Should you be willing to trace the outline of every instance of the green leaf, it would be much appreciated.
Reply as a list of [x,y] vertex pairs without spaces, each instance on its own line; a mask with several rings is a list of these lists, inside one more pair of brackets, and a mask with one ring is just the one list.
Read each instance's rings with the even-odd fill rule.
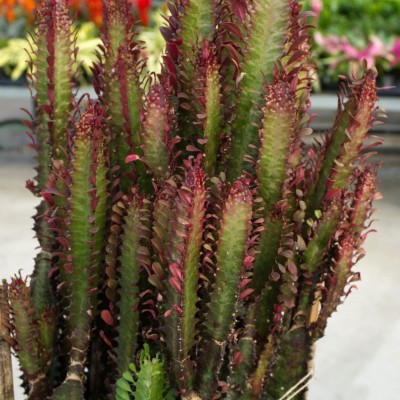
[[[132,376],[129,372],[128,373],[127,371],[123,373],[122,376],[125,380],[131,383],[134,383],[134,380]],[[136,373],[136,369],[134,372]]]
[[118,388],[116,390],[116,400],[130,400],[130,398],[129,394],[122,390]]
[[118,380],[116,384],[120,388],[124,391],[129,393],[133,393],[129,383],[128,383],[126,379],[121,378],[121,379]]
[[137,369],[135,364],[131,363],[129,365],[129,369],[135,373],[136,375],[137,373]]
[[140,364],[138,372],[137,372],[134,396],[133,396],[135,400],[163,400],[167,390],[166,379],[164,367],[164,363],[160,359],[158,354],[155,358],[151,358],[148,346],[145,346],[140,358]]

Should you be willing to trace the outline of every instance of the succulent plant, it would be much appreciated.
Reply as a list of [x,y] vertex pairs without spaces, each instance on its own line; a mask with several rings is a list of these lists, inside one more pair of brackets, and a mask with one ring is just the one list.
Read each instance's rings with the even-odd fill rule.
[[369,70],[351,82],[344,81],[333,129],[309,147],[303,137],[311,135],[310,92],[313,79],[308,17],[297,0],[170,1],[167,25],[160,29],[167,43],[160,74],[146,73],[141,42],[127,0],[107,0],[104,4],[104,27],[98,62],[93,71],[97,99],[77,98],[73,93],[75,45],[66,1],[45,0],[37,14],[32,82],[37,107],[35,117],[27,122],[37,154],[37,177],[27,185],[41,200],[35,219],[35,229],[41,246],[30,281],[17,276],[8,285],[9,341],[18,356],[29,399],[217,399],[261,399],[304,398],[315,341],[323,335],[327,320],[341,303],[358,274],[352,267],[363,254],[362,247],[376,192],[376,169],[368,165],[367,132],[382,112],[376,107],[375,71]]

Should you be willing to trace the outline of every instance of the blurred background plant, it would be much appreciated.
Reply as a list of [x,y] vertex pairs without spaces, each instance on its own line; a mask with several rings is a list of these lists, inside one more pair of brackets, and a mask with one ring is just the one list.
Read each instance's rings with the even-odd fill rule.
[[[305,5],[315,13],[313,24],[318,28],[314,31],[314,49],[317,62],[318,78],[316,89],[337,89],[338,75],[348,75],[360,68],[361,62],[365,59],[369,68],[375,66],[379,73],[382,86],[400,85],[400,26],[398,18],[400,14],[400,0],[387,0],[383,1],[369,0],[305,0]],[[24,50],[27,46],[27,32],[32,29],[34,0],[0,0],[0,83],[12,83],[18,80],[24,82],[24,75],[27,69],[28,56]],[[71,12],[77,15],[80,28],[78,39],[80,54],[78,62],[82,65],[82,82],[91,82],[91,67],[96,58],[95,52],[102,23],[102,0],[71,0]],[[149,59],[148,68],[158,72],[163,49],[163,40],[159,30],[163,23],[162,15],[168,12],[165,0],[130,0],[137,18],[145,28],[141,34],[141,38],[146,44],[146,55]]]
[[[34,55],[30,50],[31,42],[28,32],[33,29],[35,0],[0,0],[0,84],[26,83],[25,74],[28,68],[28,59]],[[79,27],[77,38],[77,45],[80,49],[77,61],[81,66],[81,83],[90,83],[92,74],[91,68],[97,57],[95,52],[100,41],[99,37],[102,24],[102,0],[70,0],[71,13],[77,14],[77,23]],[[159,29],[163,22],[162,14],[167,14],[167,9],[164,0],[130,0],[133,6],[132,11],[144,27],[141,34],[141,38],[147,45],[145,57],[149,58],[148,68],[158,72],[161,55],[163,51],[163,40]]]
[[3,40],[9,38],[24,37],[26,33],[26,29],[30,26],[33,20],[33,13],[35,2],[34,0],[0,0],[0,39]]
[[400,75],[400,26],[399,22],[400,8],[400,0],[387,0],[383,1],[369,0],[306,0],[308,7],[315,13],[314,24],[317,28],[314,33],[314,46],[316,55],[319,79],[320,85],[327,87],[337,86],[338,75],[346,75],[359,68],[363,60],[367,61],[368,67],[377,67],[382,85],[395,85],[399,83]]

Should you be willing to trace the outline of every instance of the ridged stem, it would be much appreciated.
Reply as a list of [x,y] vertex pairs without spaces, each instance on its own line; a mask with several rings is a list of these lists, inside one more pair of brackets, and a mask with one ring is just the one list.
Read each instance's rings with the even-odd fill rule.
[[147,248],[142,246],[143,235],[142,226],[142,218],[144,218],[141,201],[137,198],[133,198],[128,207],[124,220],[123,231],[121,234],[122,241],[121,248],[121,254],[118,260],[120,264],[118,269],[120,286],[118,290],[119,300],[118,305],[120,316],[117,327],[118,335],[118,346],[116,350],[116,361],[118,370],[120,375],[129,369],[129,364],[133,362],[137,344],[138,327],[139,317],[138,307],[139,297],[139,289],[138,284],[141,271],[140,255],[145,256],[148,254]]
[[146,108],[144,113],[143,132],[143,142],[144,160],[146,164],[150,169],[156,181],[161,183],[167,179],[170,173],[169,139],[170,129],[168,117],[169,110],[169,106],[167,102],[166,94],[161,84],[156,84],[151,87],[146,100]]
[[349,177],[372,122],[372,116],[376,100],[376,90],[375,85],[376,73],[371,70],[365,72],[364,76],[350,86],[350,94],[348,100],[342,108],[342,99],[339,99],[339,110],[335,120],[334,126],[327,140],[323,149],[319,154],[316,166],[316,179],[307,193],[306,202],[311,213],[315,210],[321,209],[321,203],[329,185],[334,190],[339,190],[344,188],[347,184]]
[[12,370],[10,342],[9,329],[10,312],[9,308],[7,287],[3,282],[0,286],[0,358],[0,398],[5,399],[14,400],[14,394]]
[[[12,280],[8,289],[8,293],[10,305],[10,310],[12,314],[12,321],[16,344],[15,348],[23,371],[29,383],[29,399],[46,398],[51,392],[50,382],[46,375],[48,368],[48,362],[51,357],[51,353],[47,353],[46,342],[43,347],[40,341],[41,337],[38,330],[38,324],[36,320],[31,297],[31,291],[25,280],[16,275]],[[53,343],[51,336],[51,346]],[[55,334],[53,329],[52,334]]]
[[[239,340],[237,346],[233,348],[234,354],[231,360],[231,371],[228,382],[229,386],[229,390],[226,397],[230,400],[242,399],[246,388],[246,384],[250,374],[254,367],[256,355],[255,328],[256,304],[249,305],[248,311],[245,320],[245,325],[243,335]],[[238,362],[234,359],[235,355],[240,357]]]
[[[204,119],[203,125],[204,135],[206,142],[204,146],[204,168],[207,175],[211,177],[215,175],[217,166],[217,158],[219,153],[220,141],[222,133],[223,121],[223,106],[221,100],[221,92],[222,90],[220,80],[219,65],[215,63],[211,57],[206,68],[205,73],[204,113],[203,117]],[[206,50],[203,46],[203,55]]]
[[201,397],[208,398],[215,393],[218,379],[218,375],[222,362],[228,335],[234,323],[236,307],[240,292],[239,287],[243,270],[242,267],[250,232],[252,212],[252,200],[246,181],[238,180],[232,187],[225,204],[222,218],[216,257],[217,265],[216,274],[206,317],[206,324],[208,340],[205,346],[206,352],[202,354],[199,364],[199,393]]
[[[99,268],[99,258],[94,247],[105,240],[95,236],[104,232],[105,210],[105,191],[103,187],[106,183],[104,159],[101,155],[102,150],[101,131],[98,125],[100,116],[96,114],[96,109],[89,109],[82,117],[76,128],[76,134],[74,142],[74,157],[72,161],[72,167],[69,204],[68,221],[69,236],[68,234],[70,264],[71,285],[68,289],[70,294],[67,323],[70,343],[69,365],[66,378],[62,385],[57,388],[54,394],[54,399],[64,399],[71,391],[75,394],[77,399],[83,398],[84,386],[83,388],[84,372],[90,338],[90,328],[96,296]],[[98,191],[96,184],[99,184]]]
[[72,26],[72,22],[69,17],[69,12],[66,1],[60,1],[50,0],[50,4],[54,26],[54,31],[49,34],[54,35],[53,42],[48,42],[49,55],[53,62],[53,69],[50,62],[49,74],[52,78],[48,90],[48,95],[52,108],[52,112],[51,116],[53,157],[59,159],[66,161],[65,155],[68,148],[67,136],[66,134],[69,120],[68,116],[72,110],[72,102],[73,98],[72,91],[72,80],[73,72],[72,67],[74,59],[74,53],[72,36],[71,32]]
[[111,138],[108,146],[110,150],[110,161],[112,167],[119,167],[114,178],[120,179],[119,187],[123,193],[128,193],[132,182],[138,180],[138,174],[146,178],[143,167],[139,172],[136,164],[129,164],[125,162],[126,157],[132,153],[141,155],[140,143],[140,112],[142,105],[143,90],[140,86],[141,81],[140,76],[143,64],[139,58],[141,50],[140,44],[136,42],[137,36],[133,29],[134,24],[130,10],[131,4],[126,0],[111,0],[104,6],[105,18],[105,32],[103,37],[105,61],[102,66],[101,76],[98,85],[101,90],[100,97],[101,101],[107,108],[107,112],[110,119],[110,133]]
[[326,281],[327,291],[321,303],[321,308],[317,322],[317,328],[314,334],[315,339],[322,336],[326,327],[328,319],[342,302],[342,298],[346,296],[346,287],[353,278],[357,278],[357,274],[351,270],[353,266],[364,253],[361,247],[364,240],[362,233],[365,227],[365,222],[370,218],[373,211],[372,202],[374,199],[376,188],[376,170],[372,170],[368,167],[359,178],[356,186],[353,200],[350,207],[350,214],[347,223],[350,225],[345,229],[345,233],[339,238],[337,248],[333,260],[333,264]]
[[172,366],[176,381],[184,394],[193,388],[194,371],[193,364],[190,358],[195,342],[198,306],[199,298],[197,294],[199,283],[199,265],[202,240],[203,225],[205,210],[205,198],[204,173],[195,166],[188,168],[182,186],[178,188],[173,209],[175,209],[173,220],[169,222],[175,229],[169,230],[170,242],[170,247],[167,251],[167,259],[169,271],[168,285],[166,295],[166,303],[169,315],[165,319],[166,329],[166,342],[171,355]]
[[243,78],[239,86],[240,91],[235,109],[235,117],[231,126],[231,143],[227,155],[227,176],[230,181],[235,180],[242,172],[245,166],[244,156],[252,152],[247,146],[257,144],[257,128],[252,125],[256,120],[254,113],[256,109],[253,103],[260,104],[262,99],[259,94],[263,88],[264,77],[270,84],[272,80],[274,63],[282,53],[289,12],[289,0],[255,0],[253,4],[250,25],[246,39],[247,45],[245,51],[242,69]]
[[[309,333],[305,327],[294,328],[283,337],[278,346],[278,351],[275,365],[271,371],[265,386],[264,398],[278,399],[307,375],[309,362],[311,355],[312,344]],[[303,392],[295,397],[296,400],[303,400],[305,396]]]

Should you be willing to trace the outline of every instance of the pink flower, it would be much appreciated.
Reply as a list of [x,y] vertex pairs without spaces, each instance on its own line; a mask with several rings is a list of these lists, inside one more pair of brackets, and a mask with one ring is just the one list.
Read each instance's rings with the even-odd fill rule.
[[[315,42],[326,52],[333,56],[339,56],[337,60],[333,61],[331,65],[336,65],[337,62],[348,60],[355,61],[359,63],[366,59],[368,68],[375,66],[377,58],[383,58],[387,59],[391,58],[391,52],[396,55],[395,50],[400,63],[400,39],[394,45],[391,51],[377,36],[371,36],[368,44],[363,48],[358,48],[352,45],[347,38],[343,38],[333,35],[324,37],[320,32],[316,32],[314,36]],[[344,55],[344,59],[343,58],[339,60],[341,54]]]
[[311,3],[311,8],[312,10],[315,14],[317,16],[320,14],[323,8],[323,5],[322,0],[312,0]]
[[349,42],[345,43],[342,50],[349,59],[353,59],[358,62],[363,62],[361,61],[366,60],[368,69],[376,65],[376,58],[385,57],[387,53],[387,48],[384,44],[379,38],[375,36],[371,36],[370,41],[367,46],[363,49],[359,49],[351,45]]
[[322,49],[328,53],[335,55],[342,51],[343,51],[343,46],[344,48],[347,44],[350,45],[347,39],[338,37],[338,36],[333,35],[327,36],[323,36],[320,32],[316,32],[314,36],[315,41]]
[[391,63],[394,65],[400,64],[400,38],[396,38],[390,51],[394,58],[393,62]]

